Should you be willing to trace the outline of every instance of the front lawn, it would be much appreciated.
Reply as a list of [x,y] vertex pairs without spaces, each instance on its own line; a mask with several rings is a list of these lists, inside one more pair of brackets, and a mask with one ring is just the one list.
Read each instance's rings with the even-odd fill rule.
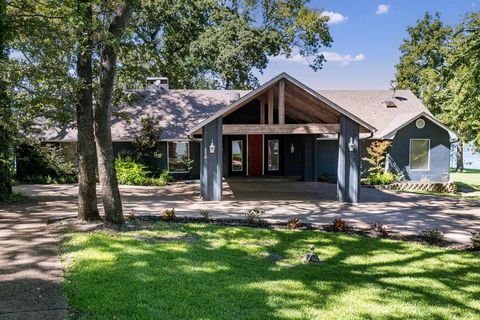
[[461,189],[469,189],[473,191],[480,191],[480,169],[466,169],[462,172],[458,172],[452,171],[450,175],[451,179],[457,182],[457,186]]
[[[69,233],[63,246],[62,259],[66,268],[66,290],[70,307],[87,319],[392,319],[477,319],[480,312],[480,257],[478,253],[460,252],[401,241],[372,239],[365,237],[315,231],[296,231],[257,229],[242,227],[223,227],[205,224],[158,223],[150,230],[116,234],[102,233]],[[310,244],[315,244],[323,264],[304,264],[299,260],[308,250]]]

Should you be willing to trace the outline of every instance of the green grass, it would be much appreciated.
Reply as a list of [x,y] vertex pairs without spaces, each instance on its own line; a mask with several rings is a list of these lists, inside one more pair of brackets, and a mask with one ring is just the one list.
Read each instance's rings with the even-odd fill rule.
[[[476,253],[460,252],[400,241],[386,240],[315,231],[285,231],[234,227],[222,227],[205,224],[176,224],[160,223],[151,230],[120,235],[75,233],[68,235],[63,247],[62,259],[66,267],[66,288],[69,304],[87,319],[389,319],[477,319],[480,312],[480,256]],[[316,246],[318,254],[324,262],[319,265],[304,264],[299,260],[313,242]],[[174,241],[152,242],[136,239],[134,235],[146,237],[173,237]],[[281,256],[282,260],[271,258]]]
[[467,169],[462,172],[456,172],[452,171],[450,175],[452,180],[456,181],[458,187],[463,188],[471,189],[474,191],[480,191],[480,170],[478,169]]

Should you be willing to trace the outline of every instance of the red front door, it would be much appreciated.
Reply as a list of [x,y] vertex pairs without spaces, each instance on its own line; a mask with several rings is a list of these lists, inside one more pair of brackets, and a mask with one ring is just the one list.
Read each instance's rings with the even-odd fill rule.
[[262,176],[263,160],[263,135],[248,135],[248,176]]

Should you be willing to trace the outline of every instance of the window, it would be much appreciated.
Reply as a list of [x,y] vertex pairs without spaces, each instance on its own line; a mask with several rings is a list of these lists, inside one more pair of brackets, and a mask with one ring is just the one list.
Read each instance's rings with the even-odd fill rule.
[[410,170],[429,170],[429,163],[430,143],[430,139],[410,139]]
[[268,140],[268,170],[271,171],[278,171],[279,169],[279,140]]
[[243,171],[243,140],[232,140],[232,171]]
[[188,171],[185,164],[185,160],[189,160],[189,146],[188,142],[168,142],[168,167],[170,172],[175,172],[180,173]]

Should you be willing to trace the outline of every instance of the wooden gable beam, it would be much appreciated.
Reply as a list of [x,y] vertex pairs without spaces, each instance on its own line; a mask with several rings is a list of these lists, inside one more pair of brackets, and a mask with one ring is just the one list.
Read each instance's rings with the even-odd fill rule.
[[268,124],[273,124],[273,114],[274,96],[274,92],[272,87],[268,92]]
[[309,123],[307,124],[268,124],[231,124],[223,125],[223,134],[228,135],[253,134],[316,134],[339,133],[340,129],[340,124],[325,124]]
[[278,104],[278,121],[280,125],[285,124],[285,82],[282,78],[279,83],[279,87]]

